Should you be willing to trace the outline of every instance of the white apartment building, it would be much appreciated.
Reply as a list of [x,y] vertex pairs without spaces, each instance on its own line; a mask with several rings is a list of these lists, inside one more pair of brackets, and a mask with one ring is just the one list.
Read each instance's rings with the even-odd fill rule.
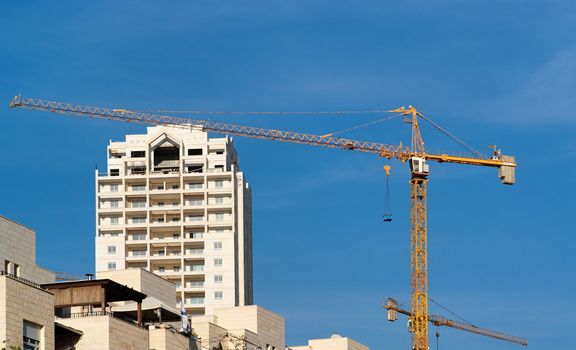
[[106,174],[96,173],[96,271],[144,268],[159,275],[175,284],[178,301],[183,300],[189,315],[212,314],[214,308],[249,305],[253,304],[251,201],[251,190],[238,165],[237,156],[230,138],[209,138],[207,133],[189,127],[157,126],[147,128],[147,134],[127,135],[124,142],[110,142],[107,148],[108,161]]

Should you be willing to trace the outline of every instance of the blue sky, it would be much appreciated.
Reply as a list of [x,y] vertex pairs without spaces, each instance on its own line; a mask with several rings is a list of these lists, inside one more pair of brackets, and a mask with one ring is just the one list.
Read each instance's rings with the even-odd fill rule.
[[[576,3],[567,0],[363,1],[191,1],[5,2],[0,13],[0,100],[7,104],[17,92],[32,97],[139,110],[308,110],[387,109],[410,104],[480,150],[488,152],[487,145],[495,144],[518,159],[517,186],[500,186],[495,170],[432,163],[429,190],[430,297],[480,326],[530,338],[530,349],[567,348],[573,344],[576,278],[573,248],[576,244],[572,222],[576,191],[570,181],[576,169],[575,109],[576,105]],[[240,162],[254,190],[255,301],[285,317],[289,346],[340,332],[376,349],[410,347],[403,321],[389,325],[380,304],[388,295],[409,302],[408,225],[408,170],[400,162],[392,162],[391,190],[394,222],[382,224],[385,161],[371,155],[236,138]],[[108,139],[121,140],[126,133],[142,133],[143,127],[118,123],[70,118],[5,108],[0,111],[1,136],[0,213],[37,230],[38,262],[52,270],[82,273],[93,270],[94,221],[94,166],[104,167]],[[287,116],[224,116],[211,119],[282,129],[326,133],[383,117],[379,115],[333,117]],[[395,144],[409,141],[409,128],[396,119],[343,136]],[[513,349],[517,346],[448,329],[440,329],[440,348]],[[427,150],[460,153],[462,149],[430,128],[423,129]],[[432,306],[431,312],[443,314],[442,310]]]

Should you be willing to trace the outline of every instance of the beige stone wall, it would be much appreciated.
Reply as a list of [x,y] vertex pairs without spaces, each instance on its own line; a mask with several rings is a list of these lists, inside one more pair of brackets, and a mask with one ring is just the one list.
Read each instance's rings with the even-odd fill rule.
[[0,270],[5,270],[4,264],[5,260],[11,262],[9,271],[4,271],[15,275],[14,264],[20,265],[19,277],[41,284],[44,283],[50,283],[55,281],[55,274],[48,270],[41,268],[36,265],[36,239],[34,231],[11,220],[4,217],[0,216],[0,245]]
[[218,344],[223,338],[226,333],[228,333],[228,330],[213,323],[209,322],[194,322],[193,320],[192,327],[193,329],[200,339],[201,347],[203,349],[212,349],[218,345]]
[[128,323],[109,316],[94,316],[92,317],[87,317],[67,319],[58,319],[59,322],[65,325],[82,331],[84,334],[76,345],[76,350],[148,350],[148,330],[140,328]]
[[88,317],[67,319],[58,319],[57,321],[63,325],[71,327],[75,329],[80,330],[84,333],[76,345],[76,350],[104,350],[109,349],[109,331],[108,316],[96,316],[92,317]]
[[337,335],[333,335],[332,337],[324,339],[312,339],[308,341],[308,346],[291,346],[290,349],[295,350],[369,350],[369,348],[352,339],[346,337],[342,337]]
[[5,276],[0,276],[0,341],[6,340],[9,346],[22,346],[24,320],[33,323],[42,327],[41,335],[42,333],[41,346],[42,350],[54,350],[54,297],[51,293]]
[[284,349],[285,345],[285,321],[282,317],[270,311],[256,305],[220,309],[215,310],[218,325],[227,329],[234,334],[242,334],[243,330],[247,330],[258,335],[258,344],[264,348],[268,344],[277,348],[275,349]]
[[149,328],[149,348],[155,350],[185,350],[193,348],[191,343],[191,339],[169,329],[163,328]]
[[132,288],[145,294],[149,297],[153,297],[172,308],[176,305],[175,286],[173,283],[144,269],[125,269],[127,270],[103,271],[97,272],[96,277],[99,279],[109,279]]
[[110,338],[109,349],[112,350],[120,349],[125,350],[149,350],[148,337],[148,333],[146,329],[140,328],[120,320],[114,318],[110,318],[110,332],[109,330]]

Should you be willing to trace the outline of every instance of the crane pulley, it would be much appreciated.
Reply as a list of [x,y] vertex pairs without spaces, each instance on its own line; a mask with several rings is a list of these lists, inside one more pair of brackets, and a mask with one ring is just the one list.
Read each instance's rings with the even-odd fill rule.
[[[490,158],[483,156],[476,152],[473,157],[464,157],[445,154],[426,153],[419,125],[419,118],[431,122],[412,106],[399,108],[388,111],[402,115],[405,121],[411,124],[412,133],[411,146],[393,145],[335,137],[334,134],[317,135],[253,127],[249,126],[175,117],[127,110],[80,105],[15,96],[9,107],[27,109],[101,119],[144,124],[182,127],[194,130],[252,138],[372,153],[387,159],[395,158],[403,162],[409,161],[411,171],[410,190],[410,257],[411,279],[411,307],[410,316],[412,331],[412,350],[428,350],[428,323],[430,319],[428,311],[427,236],[427,184],[429,172],[428,161],[491,167],[498,167],[498,175],[502,183],[510,185],[515,184],[515,171],[516,163],[514,157],[499,154]],[[444,130],[433,124],[443,132],[449,134]],[[458,143],[463,144],[460,140],[455,139]]]

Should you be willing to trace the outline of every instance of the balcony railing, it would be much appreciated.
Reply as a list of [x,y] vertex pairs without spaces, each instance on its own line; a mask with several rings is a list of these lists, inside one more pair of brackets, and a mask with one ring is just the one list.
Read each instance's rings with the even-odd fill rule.
[[36,283],[20,277],[13,274],[8,273],[4,271],[0,271],[0,276],[3,275],[9,278],[20,282],[25,284],[39,289],[43,289],[40,285]]

